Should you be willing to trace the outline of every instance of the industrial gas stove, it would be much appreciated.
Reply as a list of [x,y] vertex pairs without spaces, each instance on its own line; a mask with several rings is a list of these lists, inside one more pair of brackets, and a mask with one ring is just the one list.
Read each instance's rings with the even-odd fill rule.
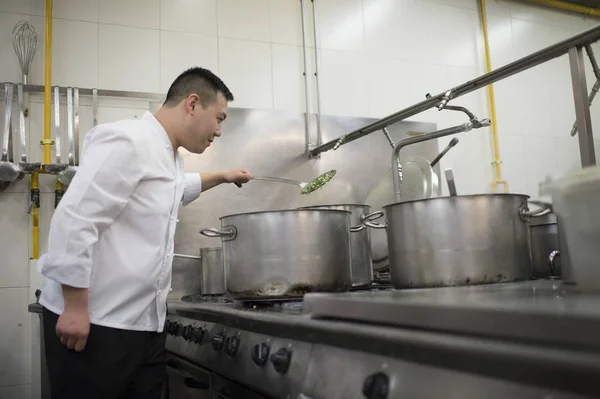
[[234,301],[227,297],[193,296],[168,302],[167,340],[170,398],[245,398],[337,399],[434,398],[575,398],[600,397],[600,296],[583,295],[555,280],[540,280],[530,282],[445,288],[404,290],[382,289],[334,294],[320,293],[306,294],[302,300],[285,302],[249,303]]

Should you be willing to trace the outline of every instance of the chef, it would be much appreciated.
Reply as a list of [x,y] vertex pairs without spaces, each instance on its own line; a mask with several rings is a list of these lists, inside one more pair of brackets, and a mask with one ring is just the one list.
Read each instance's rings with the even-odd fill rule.
[[160,399],[165,373],[165,333],[166,299],[170,288],[174,237],[180,203],[185,205],[198,198],[200,193],[223,183],[245,184],[253,177],[245,168],[209,173],[183,173],[183,158],[177,153],[180,147],[197,154],[202,154],[221,133],[221,124],[227,118],[228,102],[233,100],[233,95],[222,80],[204,68],[190,68],[175,79],[162,106],[154,115],[147,111],[142,118],[98,125],[85,135],[82,160],[76,175],[57,208],[51,221],[48,250],[39,260],[38,267],[45,279],[39,303],[43,306],[44,332],[46,355],[52,398],[68,399],[73,398],[128,398]]

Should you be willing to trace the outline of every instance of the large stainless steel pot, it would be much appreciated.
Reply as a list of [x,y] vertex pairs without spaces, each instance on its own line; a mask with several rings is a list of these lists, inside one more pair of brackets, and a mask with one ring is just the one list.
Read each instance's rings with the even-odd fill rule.
[[561,275],[561,261],[560,256],[555,256],[558,254],[559,244],[557,221],[556,215],[552,211],[551,204],[542,203],[533,201],[528,202],[542,207],[537,212],[530,212],[531,216],[529,231],[530,237],[530,247],[534,278],[541,278]]
[[178,299],[188,295],[202,294],[205,295],[216,295],[225,293],[224,271],[221,247],[212,247],[208,248],[201,248],[198,256],[178,254],[174,254],[172,273],[172,280],[170,296]]
[[397,288],[448,286],[524,280],[531,278],[532,270],[529,252],[527,219],[525,215],[528,196],[513,194],[484,194],[436,198],[391,204],[384,207],[388,223],[387,235],[390,258],[390,273],[393,286]]
[[362,204],[334,204],[330,205],[315,205],[299,209],[326,209],[343,210],[351,212],[350,219],[352,225],[351,230],[351,255],[352,283],[353,287],[362,287],[370,285],[373,280],[373,268],[371,252],[370,230],[365,223],[376,228],[385,228],[385,226],[374,223],[366,223],[383,216],[383,212],[376,212],[370,215],[370,206]]
[[268,211],[229,215],[221,218],[221,229],[202,229],[201,234],[211,237],[221,237],[222,241],[225,272],[226,289],[234,298],[250,300],[300,297],[307,292],[335,292],[348,290],[352,285],[350,234],[350,212],[341,210],[314,209]]

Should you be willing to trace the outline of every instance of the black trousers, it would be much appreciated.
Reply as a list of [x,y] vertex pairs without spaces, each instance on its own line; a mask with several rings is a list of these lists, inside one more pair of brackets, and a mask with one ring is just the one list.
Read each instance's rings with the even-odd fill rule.
[[91,324],[86,346],[82,352],[71,350],[61,343],[56,333],[57,315],[44,308],[43,318],[46,360],[51,388],[51,399],[160,399],[166,374],[166,332],[159,333],[155,332],[133,331],[110,328]]

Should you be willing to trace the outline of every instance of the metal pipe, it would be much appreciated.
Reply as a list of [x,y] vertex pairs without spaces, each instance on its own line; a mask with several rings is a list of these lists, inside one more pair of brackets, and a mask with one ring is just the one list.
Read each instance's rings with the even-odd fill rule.
[[441,158],[445,156],[445,154],[459,142],[458,138],[454,137],[442,152],[439,153],[431,162],[431,167],[434,167],[441,159]]
[[584,167],[596,165],[595,153],[591,120],[590,111],[587,93],[587,89],[583,51],[582,47],[574,47],[569,50],[569,56],[576,115],[577,125],[579,133],[578,134],[582,168]]
[[[108,97],[124,98],[148,100],[164,101],[166,95],[163,93],[141,92],[117,90],[96,89],[90,88],[79,88],[80,95],[92,96],[95,89],[97,96]],[[24,92],[33,93],[45,93],[45,86],[28,84],[29,85],[23,85]],[[60,87],[59,92],[66,95],[67,87]],[[4,85],[3,81],[0,85]],[[10,81],[5,83],[11,83]]]
[[[465,83],[450,90],[452,94],[452,98],[456,98],[513,75],[568,53],[570,48],[580,46],[597,41],[600,37],[600,25],[582,33],[522,58]],[[341,137],[344,144],[350,142],[422,112],[438,105],[446,95],[447,91],[439,94],[365,126]],[[318,155],[319,153],[333,149],[340,139],[334,139],[310,151],[312,156]]]
[[304,69],[303,73],[304,77],[305,93],[305,113],[304,117],[305,121],[305,153],[308,155],[311,148],[310,141],[310,127],[309,114],[310,110],[309,105],[309,100],[308,77],[307,73],[308,69],[308,65],[306,51],[305,25],[304,10],[304,4],[303,0],[300,0],[301,17],[302,33],[302,41],[303,57]]
[[596,8],[583,6],[556,0],[529,0],[532,2],[540,4],[549,7],[556,8],[567,11],[589,15],[593,16],[600,17],[600,11]]
[[[596,80],[596,81],[589,94],[588,99],[588,103],[590,107],[596,95],[600,89],[600,80]],[[573,124],[572,131],[571,129],[570,135],[573,136],[577,133],[578,129],[577,128],[577,122],[576,120]]]
[[391,137],[387,128],[388,127],[384,127],[382,130],[382,131],[384,135],[388,141],[391,147],[393,148],[395,147],[395,143],[394,143],[392,138]]
[[407,138],[400,141],[396,144],[391,159],[392,171],[397,170],[396,174],[392,173],[393,184],[395,201],[398,202],[401,200],[400,195],[400,185],[403,181],[402,168],[399,154],[401,149],[409,145],[421,142],[435,139],[458,133],[466,132],[478,127],[489,126],[490,122],[488,119],[484,119],[479,123],[469,122],[420,136]]
[[[589,94],[588,99],[588,103],[590,107],[594,99],[600,88],[600,69],[597,62],[592,49],[591,45],[585,44],[585,49],[589,59],[592,66],[593,72],[597,79]],[[571,130],[570,135],[573,136],[577,133],[577,121],[575,121]]]
[[[321,115],[321,111],[319,75],[318,57],[317,34],[316,7],[315,0],[311,0],[312,4],[313,31],[314,41],[315,65],[315,74],[316,89],[317,111],[317,115],[316,119],[317,125],[317,147],[322,146],[322,136]],[[318,153],[314,154],[312,150],[310,155],[314,156],[319,154]]]
[[589,59],[592,66],[593,72],[596,78],[596,79],[600,79],[600,68],[595,57],[592,47],[590,44],[585,44],[585,49]]

